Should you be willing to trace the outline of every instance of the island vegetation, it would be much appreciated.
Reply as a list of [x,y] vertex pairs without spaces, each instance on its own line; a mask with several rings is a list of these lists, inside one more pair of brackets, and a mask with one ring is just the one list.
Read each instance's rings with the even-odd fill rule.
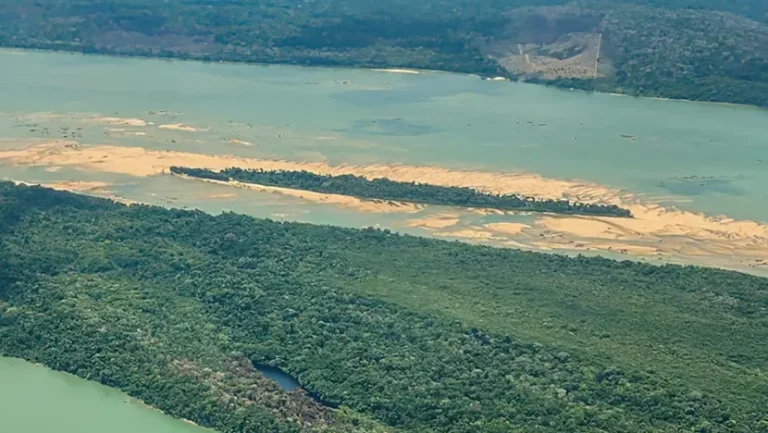
[[[548,255],[399,235],[385,230],[362,230],[261,220],[230,213],[213,216],[202,212],[133,205],[4,182],[0,184],[0,355],[22,358],[118,388],[177,417],[183,417],[222,432],[624,432],[767,432],[768,400],[768,279],[720,270]],[[253,370],[253,362],[274,366],[291,374],[327,405],[318,405],[303,391],[285,392]]]
[[219,171],[213,171],[208,169],[173,166],[169,171],[174,174],[226,182],[231,181],[350,196],[363,199],[408,202],[412,203],[519,211],[622,217],[632,217],[631,212],[615,205],[586,204],[564,200],[543,200],[512,194],[488,194],[468,187],[442,186],[412,182],[398,182],[384,178],[368,179],[362,176],[348,175],[323,175],[302,171],[270,170],[250,170],[235,167]]
[[361,66],[378,68],[401,67],[453,71],[545,83],[563,87],[647,96],[749,104],[768,106],[768,2],[759,0],[428,0],[416,2],[409,0],[321,0],[307,1],[285,0],[191,0],[158,2],[146,0],[18,0],[0,3],[0,46],[110,54],[219,61],[283,63],[307,65]]

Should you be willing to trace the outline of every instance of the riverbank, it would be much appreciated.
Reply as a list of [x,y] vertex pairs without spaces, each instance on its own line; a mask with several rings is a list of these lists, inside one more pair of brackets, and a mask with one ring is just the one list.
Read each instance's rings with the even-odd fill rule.
[[178,57],[168,57],[135,53],[87,53],[77,49],[67,49],[63,47],[55,49],[47,49],[7,46],[0,46],[0,53],[15,55],[23,55],[27,52],[45,53],[49,52],[98,57],[108,57],[185,62],[196,62],[214,64],[251,66],[285,66],[316,69],[343,70],[364,70],[383,73],[412,75],[425,74],[449,74],[477,78],[488,82],[525,84],[546,87],[570,92],[595,93],[632,98],[727,106],[734,107],[748,108],[766,111],[768,107],[742,103],[700,100],[680,98],[670,98],[622,93],[597,89],[592,91],[573,87],[554,81],[550,82],[538,80],[528,81],[512,75],[499,72],[491,73],[472,72],[421,68],[382,67],[363,64],[357,65],[351,65],[307,64],[303,62],[275,61],[256,61],[208,60],[200,58]]

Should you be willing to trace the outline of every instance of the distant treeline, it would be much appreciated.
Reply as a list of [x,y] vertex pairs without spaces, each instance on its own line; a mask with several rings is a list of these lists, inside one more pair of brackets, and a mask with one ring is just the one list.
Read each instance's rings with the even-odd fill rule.
[[[569,88],[645,96],[751,104],[768,107],[768,2],[762,0],[437,0],[414,1],[330,0],[301,2],[294,0],[227,1],[195,0],[160,2],[145,0],[17,0],[0,2],[0,46],[117,55],[220,61],[379,68],[402,67],[478,74],[489,77],[501,76]],[[525,66],[527,62],[513,61],[520,53],[518,46],[533,50],[530,55],[547,63],[543,71]],[[591,73],[593,45],[585,40],[602,33],[598,79]],[[570,64],[579,64],[587,73],[571,70]]]
[[385,178],[369,179],[360,176],[350,175],[333,176],[316,174],[305,171],[288,171],[246,170],[238,168],[231,168],[217,172],[206,169],[173,166],[170,172],[193,177],[223,181],[235,180],[241,182],[311,191],[316,192],[351,196],[363,199],[401,201],[426,204],[483,208],[506,210],[623,217],[632,217],[631,212],[615,205],[584,204],[565,200],[540,200],[515,194],[507,194],[503,195],[484,193],[468,187],[450,187],[411,182],[397,182]]

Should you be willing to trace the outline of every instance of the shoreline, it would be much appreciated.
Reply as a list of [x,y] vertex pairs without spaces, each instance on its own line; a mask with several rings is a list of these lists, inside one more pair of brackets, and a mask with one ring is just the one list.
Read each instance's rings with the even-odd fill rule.
[[[530,223],[508,222],[485,223],[480,225],[463,225],[458,214],[451,213],[461,208],[440,206],[442,214],[422,216],[423,207],[409,206],[404,203],[365,201],[348,196],[313,193],[307,194],[299,190],[196,178],[166,172],[166,176],[185,178],[191,181],[284,195],[316,203],[346,207],[359,212],[388,213],[400,213],[406,218],[402,227],[397,224],[385,227],[400,235],[459,242],[468,244],[535,252],[539,254],[553,254],[571,257],[580,255],[601,257],[619,262],[625,260],[657,266],[669,265],[690,266],[725,270],[768,278],[768,253],[759,260],[763,266],[746,266],[744,261],[721,259],[731,254],[727,251],[714,252],[720,248],[716,245],[697,251],[697,243],[705,240],[692,238],[680,243],[673,243],[667,251],[645,242],[634,242],[630,239],[606,238],[600,234],[569,233],[567,229],[560,233],[552,223],[573,218],[584,222],[613,224],[617,218],[594,218],[552,214]],[[202,209],[194,205],[180,207],[170,204],[152,203],[124,198],[98,189],[88,188],[79,189],[65,184],[42,184],[33,182],[13,181],[18,184],[35,185],[81,195],[101,198],[129,206],[139,204],[165,208]],[[421,234],[402,230],[406,228],[421,228]],[[361,227],[342,225],[336,226],[353,229]],[[288,219],[289,222],[319,224]],[[468,208],[472,212],[482,212],[482,209]],[[268,218],[245,213],[255,218]],[[749,244],[744,244],[744,248],[751,249]]]
[[24,55],[28,53],[51,53],[112,58],[137,59],[152,60],[170,62],[195,62],[203,64],[214,64],[246,66],[275,67],[294,67],[310,69],[349,70],[355,70],[412,76],[435,74],[447,74],[479,79],[482,81],[512,83],[545,87],[561,91],[586,93],[670,102],[680,102],[753,109],[768,112],[768,107],[732,102],[697,100],[637,95],[603,91],[592,91],[562,86],[544,82],[530,82],[511,75],[488,74],[476,72],[465,72],[417,68],[402,66],[390,66],[384,67],[360,65],[331,65],[309,64],[287,61],[241,61],[207,60],[196,58],[166,57],[141,54],[119,53],[87,53],[65,47],[58,49],[32,48],[12,45],[0,45],[0,54],[17,55]]

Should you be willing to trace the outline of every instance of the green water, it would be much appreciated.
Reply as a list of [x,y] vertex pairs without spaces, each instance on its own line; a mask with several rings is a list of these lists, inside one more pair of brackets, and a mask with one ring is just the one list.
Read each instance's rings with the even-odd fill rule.
[[[642,203],[768,223],[768,111],[756,108],[635,98],[578,92],[517,83],[484,81],[476,77],[441,73],[403,74],[366,70],[220,64],[91,56],[32,51],[0,53],[0,150],[29,147],[29,140],[73,139],[84,145],[132,146],[150,149],[299,161],[325,161],[331,164],[394,163],[499,172],[526,171],[557,179],[586,181],[629,193]],[[683,236],[673,227],[668,234],[616,239],[626,244],[601,246],[610,235],[566,235],[541,226],[541,215],[485,215],[471,210],[430,206],[415,212],[374,212],[265,192],[252,191],[164,176],[138,177],[65,166],[60,168],[0,166],[0,178],[43,184],[66,181],[105,182],[109,192],[95,192],[169,207],[196,208],[212,213],[228,211],[281,220],[355,227],[381,227],[412,234],[550,252],[596,254],[618,258],[724,267],[768,275],[768,262],[764,254],[768,239],[758,230],[741,238],[739,246],[729,245],[730,231],[711,243],[708,230],[686,225]],[[91,120],[94,115],[145,120],[146,126],[108,125]],[[526,224],[526,231],[519,235],[485,231],[490,223]],[[449,215],[458,221],[447,229],[428,227],[419,222]],[[195,132],[163,129],[158,126],[179,123],[196,128]],[[637,254],[625,246],[646,248]]]
[[183,422],[144,406],[119,391],[88,381],[41,367],[22,360],[0,357],[0,431],[6,433],[211,433],[212,431]]
[[[516,83],[483,81],[471,76],[433,73],[414,75],[361,70],[215,64],[30,52],[18,54],[0,53],[0,113],[0,137],[39,137],[8,118],[9,114],[49,112],[58,113],[88,112],[166,122],[182,122],[210,130],[180,138],[176,131],[158,131],[150,137],[118,137],[107,135],[101,127],[82,130],[84,143],[129,145],[207,153],[308,160],[325,159],[332,163],[395,162],[502,171],[523,170],[557,178],[581,179],[653,197],[670,197],[681,208],[745,219],[768,221],[768,111],[753,108],[632,98],[577,92]],[[236,147],[226,144],[229,137],[255,143],[254,147]],[[148,112],[166,109],[170,113],[161,119]]]

